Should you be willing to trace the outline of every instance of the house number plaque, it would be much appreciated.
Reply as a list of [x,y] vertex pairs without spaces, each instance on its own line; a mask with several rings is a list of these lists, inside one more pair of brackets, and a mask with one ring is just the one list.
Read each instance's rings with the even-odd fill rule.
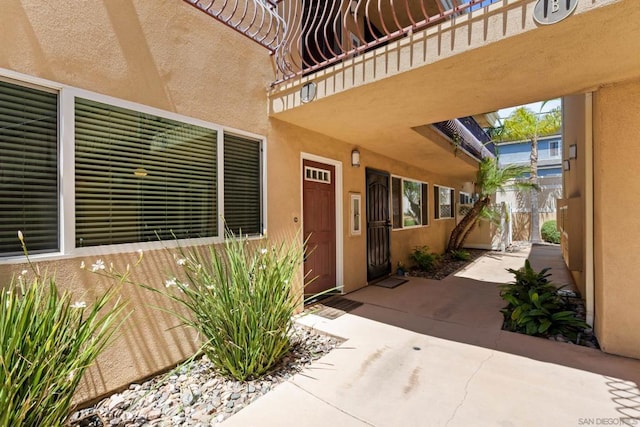
[[534,8],[533,15],[534,20],[539,24],[546,25],[554,24],[565,19],[573,13],[577,6],[579,0],[538,0],[538,1]]

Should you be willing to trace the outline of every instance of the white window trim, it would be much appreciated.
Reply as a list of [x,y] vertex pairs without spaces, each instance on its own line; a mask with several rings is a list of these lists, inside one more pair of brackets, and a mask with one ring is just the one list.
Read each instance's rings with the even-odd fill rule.
[[[549,157],[553,159],[558,158],[560,158],[560,142],[556,140],[552,140],[554,141],[549,141],[549,149],[548,147],[549,153]],[[552,149],[552,144],[556,145],[555,149]],[[557,152],[555,153],[557,154],[553,154],[553,151]]]
[[[402,221],[402,227],[398,228],[391,227],[392,232],[422,228],[429,227],[431,223],[429,215],[429,208],[430,204],[428,200],[430,196],[429,187],[429,183],[418,179],[411,178],[398,175],[391,175],[391,179],[396,178],[401,179],[401,189],[403,186],[404,181],[410,181],[419,183],[427,186],[427,209],[426,216],[428,221],[427,224],[423,224],[412,226],[404,226],[404,221]],[[393,192],[391,186],[390,197],[390,203],[389,205],[392,209],[393,205]],[[402,204],[402,197],[401,199],[401,206]],[[424,201],[421,202],[424,204]],[[400,214],[403,215],[403,213]]]
[[[434,194],[439,194],[438,195],[438,206],[434,206],[434,221],[448,220],[455,219],[455,212],[457,205],[455,198],[456,193],[454,188],[441,185],[434,184]],[[440,212],[439,188],[445,188],[449,190],[454,190],[454,195],[451,201],[452,205],[451,212],[452,216],[448,217],[441,217],[437,218],[435,217],[436,209]],[[438,188],[438,192],[436,193],[436,188]]]
[[[224,242],[224,223],[223,219],[224,203],[224,134],[229,133],[257,140],[261,145],[262,222],[263,226],[261,235],[249,236],[250,240],[263,239],[266,234],[267,214],[267,142],[265,136],[209,122],[172,112],[47,80],[0,68],[0,79],[6,79],[13,83],[43,90],[55,90],[58,94],[58,116],[59,212],[59,251],[30,255],[29,258],[34,261],[56,260],[88,256],[97,256],[121,253],[132,253],[138,250],[148,251],[196,245],[216,244]],[[218,235],[204,238],[169,240],[95,246],[79,248],[75,246],[75,101],[78,97],[161,117],[203,127],[217,132],[217,138]],[[16,256],[0,257],[0,265],[26,262],[26,256]]]

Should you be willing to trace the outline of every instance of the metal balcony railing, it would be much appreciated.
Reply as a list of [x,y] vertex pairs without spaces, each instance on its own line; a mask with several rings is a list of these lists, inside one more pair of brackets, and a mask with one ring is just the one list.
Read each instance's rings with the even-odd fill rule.
[[296,76],[307,74],[376,48],[447,19],[484,7],[501,0],[285,0],[278,3],[278,14],[284,18],[286,28],[283,41],[274,52],[277,71],[276,84]]
[[270,50],[276,65],[276,84],[295,77],[308,74],[378,47],[438,23],[503,0],[183,0]]

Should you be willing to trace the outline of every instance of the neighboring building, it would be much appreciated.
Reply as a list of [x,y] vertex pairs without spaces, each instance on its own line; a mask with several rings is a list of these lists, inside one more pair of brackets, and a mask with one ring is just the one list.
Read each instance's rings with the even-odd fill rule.
[[[558,134],[539,138],[538,143],[538,165],[537,169],[538,177],[562,177],[562,136]],[[528,139],[524,141],[517,141],[503,142],[499,143],[497,150],[500,167],[512,164],[526,166],[531,164],[530,158],[531,154],[531,143]]]
[[[365,1],[326,2],[249,0],[231,8],[230,3],[168,0],[117,2],[70,1],[60,4],[30,0],[3,1],[0,33],[0,273],[5,278],[25,265],[14,234],[22,228],[35,260],[56,271],[59,282],[87,298],[106,284],[77,267],[100,258],[123,270],[143,248],[146,257],[131,279],[162,286],[174,259],[164,247],[174,245],[172,231],[183,247],[222,242],[224,223],[256,238],[294,236],[300,226],[316,248],[304,267],[318,277],[314,291],[334,286],[350,293],[387,274],[419,244],[441,253],[455,222],[455,201],[468,198],[480,156],[486,155],[461,118],[535,100],[566,96],[563,141],[578,148],[565,179],[565,254],[577,263],[569,263],[586,299],[602,348],[609,352],[640,358],[640,317],[635,279],[640,273],[630,254],[638,253],[638,203],[632,195],[640,192],[640,179],[630,174],[640,153],[636,139],[640,126],[640,10],[633,0],[595,0],[579,3],[569,19],[540,28],[531,17],[537,0],[502,0],[465,14],[465,0],[454,10],[437,1],[394,2],[364,12]],[[163,303],[137,287],[122,291],[135,309],[116,342],[87,374],[79,399],[91,399],[173,365],[196,351],[193,334],[175,327],[175,319],[149,306]],[[447,122],[452,135],[431,125]]]
[[[538,138],[538,183],[540,188],[537,193],[538,197],[539,226],[541,227],[546,220],[556,219],[556,200],[562,197],[562,137],[560,134]],[[531,192],[511,188],[502,193],[498,193],[495,200],[499,203],[507,202],[513,214],[511,223],[513,240],[529,240],[531,227]],[[530,165],[531,141],[513,141],[498,143],[497,150],[500,167],[512,164],[526,166]]]

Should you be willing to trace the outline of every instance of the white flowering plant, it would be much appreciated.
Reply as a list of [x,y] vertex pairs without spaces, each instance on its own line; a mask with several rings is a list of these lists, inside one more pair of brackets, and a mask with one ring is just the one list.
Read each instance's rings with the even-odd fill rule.
[[293,291],[292,286],[301,266],[304,246],[299,236],[278,244],[270,244],[267,239],[251,241],[227,231],[225,243],[219,246],[210,246],[204,254],[194,249],[187,250],[181,249],[176,257],[176,270],[161,288],[145,286],[149,290],[163,294],[187,309],[188,315],[172,310],[185,326],[194,328],[202,340],[201,349],[221,374],[240,381],[261,377],[290,351],[290,334],[293,324],[292,317],[300,301]]
[[0,282],[0,376],[0,426],[62,426],[70,412],[73,396],[87,367],[91,365],[99,354],[111,341],[123,317],[124,304],[119,300],[119,286],[113,286],[91,303],[83,301],[74,301],[70,294],[59,290],[54,277],[40,271],[29,259],[23,235],[19,231],[18,236],[31,269],[12,277],[8,284]]

